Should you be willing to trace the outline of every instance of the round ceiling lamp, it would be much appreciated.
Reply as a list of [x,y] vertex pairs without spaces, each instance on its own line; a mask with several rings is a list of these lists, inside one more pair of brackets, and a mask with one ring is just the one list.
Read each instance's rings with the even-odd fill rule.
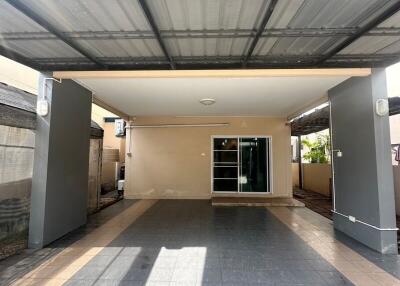
[[209,98],[203,98],[205,99],[201,99],[200,102],[202,104],[208,106],[214,104],[216,102],[215,99]]

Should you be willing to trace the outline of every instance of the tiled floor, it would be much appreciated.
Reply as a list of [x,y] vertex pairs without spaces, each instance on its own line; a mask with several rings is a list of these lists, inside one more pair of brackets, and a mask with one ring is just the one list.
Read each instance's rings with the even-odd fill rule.
[[1,283],[5,285],[12,283],[18,285],[283,285],[400,285],[400,281],[363,257],[336,239],[329,221],[305,208],[300,209],[281,207],[212,207],[209,201],[170,200],[158,201],[130,201],[124,200],[92,217],[87,227],[81,229],[40,251],[11,258],[1,262]]
[[[386,271],[400,279],[400,256],[398,255],[392,256],[382,255],[375,251],[374,251],[343,234],[339,232],[335,234],[335,238],[351,248],[364,257]],[[307,218],[308,221],[312,220],[321,222],[323,220],[320,215],[332,220],[332,200],[329,198],[317,193],[296,188],[294,191],[294,197],[304,203],[306,207],[312,210],[312,212],[303,212],[300,210],[302,216]],[[400,229],[400,215],[396,219],[398,228]],[[398,243],[400,246],[400,230],[398,232]],[[326,223],[331,223],[327,221]]]

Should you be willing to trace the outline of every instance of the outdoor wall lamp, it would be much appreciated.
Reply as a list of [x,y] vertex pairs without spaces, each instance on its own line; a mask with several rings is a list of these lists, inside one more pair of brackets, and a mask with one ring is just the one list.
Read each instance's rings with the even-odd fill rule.
[[388,114],[389,112],[389,104],[387,99],[378,99],[376,102],[376,114],[379,116],[384,116]]
[[46,99],[39,99],[38,101],[37,99],[37,104],[36,111],[38,115],[43,117],[47,115],[49,112],[49,105]]
[[342,151],[339,149],[336,149],[332,150],[332,152],[336,152],[336,156],[338,157],[342,157],[343,155]]
[[49,111],[49,104],[46,92],[47,92],[47,86],[46,81],[49,80],[56,81],[54,82],[62,83],[62,81],[61,79],[49,78],[44,78],[43,81],[43,89],[42,94],[40,94],[38,95],[42,98],[38,98],[36,106],[36,112],[38,115],[43,117],[48,115]]

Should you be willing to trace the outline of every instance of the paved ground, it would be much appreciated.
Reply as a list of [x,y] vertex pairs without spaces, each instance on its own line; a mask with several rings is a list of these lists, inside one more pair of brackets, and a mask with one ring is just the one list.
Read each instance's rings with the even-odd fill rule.
[[297,188],[293,188],[293,196],[298,200],[304,203],[306,207],[319,214],[329,219],[332,219],[332,198],[323,195],[318,193]]
[[[306,207],[315,212],[331,220],[332,220],[332,198],[323,195],[312,191],[299,189],[300,188],[294,188],[293,193],[294,197],[298,200],[304,203]],[[398,233],[397,231],[398,237],[398,241],[399,253],[400,251],[400,216],[396,216],[396,220],[397,228],[399,228]],[[362,254],[367,253],[366,258],[371,259],[369,258],[374,257],[372,261],[381,260],[375,258],[376,253],[372,254],[368,253],[368,249],[359,252]],[[385,264],[384,265],[386,271],[391,271],[392,267]],[[347,242],[346,237],[342,237],[348,244],[352,242]],[[354,249],[358,249],[357,247]]]
[[[0,275],[2,284],[29,285],[128,285],[308,285],[400,285],[400,281],[363,257],[336,239],[329,221],[305,208],[268,207],[212,207],[209,201],[168,200],[160,201],[132,201],[124,200],[93,216],[87,226],[42,250],[35,253],[28,253],[0,262],[2,268]],[[397,259],[397,256],[379,256],[388,259]]]

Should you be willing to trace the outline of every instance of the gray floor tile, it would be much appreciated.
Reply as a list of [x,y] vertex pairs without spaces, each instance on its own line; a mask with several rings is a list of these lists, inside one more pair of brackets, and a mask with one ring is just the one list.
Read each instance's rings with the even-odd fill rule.
[[187,282],[195,283],[195,284],[201,279],[202,275],[202,273],[201,269],[197,268],[175,268],[172,279],[172,282],[184,282],[189,283]]
[[106,270],[107,269],[103,266],[85,266],[79,270],[72,278],[72,279],[81,280],[92,280],[99,279],[103,274]]
[[249,272],[243,271],[244,270],[232,269],[227,269],[223,268],[222,271],[222,282],[225,283],[247,283],[248,281]]
[[154,282],[168,282],[172,281],[172,277],[174,272],[174,269],[172,268],[152,268],[147,279],[147,281]]

